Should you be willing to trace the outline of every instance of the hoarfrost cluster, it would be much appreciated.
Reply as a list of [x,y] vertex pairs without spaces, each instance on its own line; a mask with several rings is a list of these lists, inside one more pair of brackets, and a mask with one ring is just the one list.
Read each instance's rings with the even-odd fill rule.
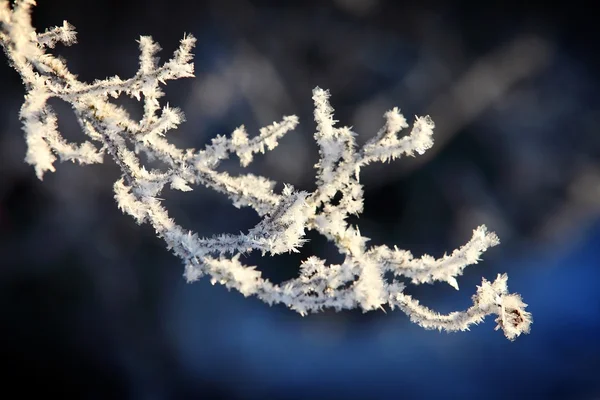
[[[139,71],[126,80],[117,76],[89,83],[80,82],[63,61],[46,52],[58,43],[70,45],[76,41],[75,29],[65,21],[63,25],[38,33],[31,24],[31,10],[35,0],[17,0],[12,6],[5,0],[0,2],[0,41],[11,64],[22,77],[27,92],[20,113],[28,149],[25,160],[34,167],[38,179],[55,170],[55,162],[68,160],[82,164],[101,163],[108,154],[122,170],[122,176],[114,185],[115,198],[120,209],[133,217],[138,224],[149,223],[171,251],[184,262],[186,279],[191,282],[204,276],[246,296],[255,296],[269,304],[281,303],[303,315],[329,308],[337,310],[359,308],[366,312],[384,307],[399,308],[421,327],[450,331],[465,330],[491,314],[496,316],[497,327],[511,340],[529,331],[531,317],[519,295],[508,293],[506,275],[499,274],[494,282],[483,280],[473,297],[473,304],[468,310],[442,315],[424,306],[405,292],[401,277],[408,278],[412,284],[446,282],[458,290],[457,278],[466,266],[477,263],[482,253],[500,242],[484,225],[474,229],[472,238],[463,246],[438,260],[428,255],[416,258],[408,251],[381,245],[370,245],[358,228],[345,222],[348,216],[361,214],[363,207],[363,188],[359,180],[361,168],[369,164],[423,153],[433,145],[433,123],[429,117],[417,117],[406,136],[399,133],[410,125],[396,107],[384,114],[384,126],[364,146],[358,146],[351,128],[336,125],[328,91],[318,88],[313,89],[314,114],[317,130],[314,137],[319,147],[320,160],[316,166],[316,189],[312,192],[299,191],[286,184],[280,194],[274,191],[276,182],[250,173],[235,176],[216,170],[222,161],[235,155],[244,167],[252,162],[254,155],[275,148],[281,138],[298,124],[297,116],[288,116],[260,130],[259,136],[250,137],[242,125],[228,137],[218,136],[202,150],[181,149],[168,142],[165,134],[184,121],[180,109],[160,105],[159,100],[163,95],[161,85],[170,80],[193,77],[192,49],[196,40],[190,35],[184,36],[171,59],[161,64],[156,56],[160,48],[149,36],[140,37]],[[199,184],[227,195],[236,207],[251,207],[264,219],[246,233],[202,237],[178,225],[170,216],[158,197],[165,185],[186,192]],[[334,243],[345,260],[340,264],[332,264],[313,256],[301,262],[299,277],[277,285],[264,278],[254,267],[241,264],[240,255],[258,250],[265,256],[297,251],[305,242],[306,230],[315,230]],[[89,140],[80,145],[67,142],[57,129],[57,116],[47,103],[50,98],[58,98],[70,104],[82,130]],[[122,93],[143,102],[143,116],[138,122],[123,108],[110,102]],[[166,168],[148,170],[140,163],[140,152],[150,159],[162,161]],[[332,202],[336,194],[341,200]]]

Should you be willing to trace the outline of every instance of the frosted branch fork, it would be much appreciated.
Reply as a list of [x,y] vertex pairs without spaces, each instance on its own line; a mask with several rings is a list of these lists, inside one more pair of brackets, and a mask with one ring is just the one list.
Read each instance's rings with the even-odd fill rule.
[[[39,180],[49,171],[54,172],[56,158],[87,164],[102,162],[107,152],[122,170],[122,176],[114,185],[115,198],[120,209],[140,223],[150,223],[173,253],[183,260],[186,278],[190,283],[207,274],[212,281],[237,290],[245,296],[253,295],[269,304],[281,303],[303,315],[326,308],[374,310],[387,305],[393,309],[398,307],[420,326],[450,331],[465,330],[492,314],[496,315],[497,327],[511,340],[529,331],[531,317],[519,295],[507,292],[507,275],[500,275],[491,283],[484,279],[473,296],[473,305],[465,311],[442,315],[425,307],[406,293],[399,277],[409,278],[413,284],[446,282],[458,290],[457,278],[467,265],[476,264],[483,252],[500,242],[484,225],[476,228],[470,241],[449,255],[436,259],[427,255],[415,259],[409,251],[383,246],[367,246],[368,239],[345,221],[349,215],[363,211],[363,188],[359,181],[360,168],[377,161],[382,162],[423,153],[433,145],[433,123],[429,117],[416,117],[409,135],[399,138],[400,130],[410,127],[397,107],[385,113],[383,128],[361,148],[356,147],[355,134],[347,127],[336,127],[328,91],[318,88],[313,89],[314,114],[317,130],[314,137],[319,147],[320,160],[316,167],[317,188],[312,193],[296,190],[289,184],[278,194],[274,192],[275,181],[248,173],[236,177],[217,170],[220,163],[235,154],[244,168],[252,162],[254,154],[274,149],[281,138],[298,124],[297,116],[288,116],[260,130],[259,136],[250,138],[242,125],[228,137],[218,136],[202,150],[180,149],[168,142],[164,135],[184,121],[183,113],[178,109],[158,104],[163,94],[160,85],[170,80],[195,76],[191,52],[195,42],[194,36],[185,35],[171,59],[161,65],[156,55],[160,48],[149,36],[139,37],[140,67],[134,77],[124,80],[117,76],[89,83],[80,82],[68,69],[64,62],[45,52],[59,42],[69,46],[77,40],[74,28],[65,21],[63,25],[38,34],[32,26],[30,16],[34,0],[17,0],[12,8],[7,1],[0,1],[0,41],[12,65],[22,77],[27,93],[20,114],[28,148],[25,160],[34,167]],[[251,207],[264,219],[247,233],[218,235],[202,238],[175,223],[157,196],[167,183],[173,190],[190,191],[193,185],[201,184],[228,196],[236,207]],[[271,255],[297,251],[305,243],[306,229],[315,230],[333,242],[345,257],[342,264],[329,264],[314,256],[301,263],[299,277],[277,285],[263,278],[260,272],[240,262],[240,254],[255,251]],[[53,96],[71,104],[83,132],[90,140],[79,146],[67,142],[57,130],[57,116],[47,102]],[[144,103],[144,114],[140,121],[133,120],[127,111],[109,101],[123,93]],[[146,170],[137,156],[144,152],[149,159],[162,161],[167,169]],[[338,192],[342,199],[335,205],[332,200]],[[128,150],[127,143],[133,144],[135,151]]]

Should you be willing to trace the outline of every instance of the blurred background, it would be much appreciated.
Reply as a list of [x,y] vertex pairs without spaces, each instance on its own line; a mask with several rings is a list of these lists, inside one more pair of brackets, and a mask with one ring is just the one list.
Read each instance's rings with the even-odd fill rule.
[[[460,292],[445,284],[408,286],[407,292],[441,313],[465,309],[481,280],[507,271],[510,291],[521,293],[535,319],[531,333],[511,343],[495,330],[493,319],[462,333],[429,332],[413,324],[400,312],[328,312],[303,318],[281,306],[270,307],[207,281],[186,285],[181,264],[147,226],[139,226],[116,208],[111,185],[121,174],[108,157],[104,164],[84,167],[66,163],[40,181],[24,160],[26,148],[17,114],[25,93],[18,75],[4,61],[0,62],[0,358],[4,365],[0,385],[3,398],[13,389],[22,395],[41,394],[90,399],[600,399],[600,119],[598,25],[592,9],[569,1],[542,7],[489,2],[417,3],[386,0],[258,1],[241,0],[185,1],[176,0],[96,1],[40,0],[32,18],[39,31],[67,20],[77,28],[79,44],[54,50],[84,82],[115,75],[130,77],[137,71],[138,35],[150,35],[163,46],[162,60],[169,58],[185,31],[199,38],[195,52],[196,78],[169,82],[164,100],[186,112],[187,122],[169,136],[177,146],[200,148],[218,134],[227,134],[243,123],[251,133],[285,115],[298,114],[301,124],[273,151],[256,159],[249,171],[307,190],[314,190],[314,165],[317,161],[311,94],[315,86],[330,89],[336,120],[355,129],[362,144],[383,125],[383,113],[397,105],[411,122],[415,115],[430,115],[436,124],[434,147],[423,156],[367,167],[360,176],[365,188],[365,212],[352,222],[375,244],[387,244],[438,257],[468,241],[475,226],[486,224],[502,241],[459,278]],[[192,193],[163,192],[167,208],[180,224],[203,235],[247,230],[259,221],[253,210],[236,210],[225,197],[198,186]],[[339,263],[335,247],[311,231],[301,254],[262,259],[253,253],[245,259],[277,283],[297,275],[299,261],[313,254]],[[62,133],[71,141],[84,141],[68,105],[52,99]],[[124,97],[116,101],[141,116],[141,105]],[[222,167],[234,173],[241,169],[233,162]]]

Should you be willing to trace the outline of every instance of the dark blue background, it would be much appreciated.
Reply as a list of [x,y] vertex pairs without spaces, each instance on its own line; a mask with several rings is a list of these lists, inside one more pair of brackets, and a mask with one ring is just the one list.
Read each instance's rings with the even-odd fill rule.
[[[521,293],[535,319],[531,333],[509,343],[490,319],[468,332],[450,334],[423,330],[399,312],[328,312],[303,318],[281,306],[271,307],[203,280],[187,286],[181,264],[147,228],[119,212],[112,197],[112,183],[120,173],[110,160],[95,166],[60,165],[40,183],[24,160],[26,149],[17,114],[25,92],[16,73],[1,61],[0,176],[0,356],[4,372],[0,377],[0,393],[39,394],[78,398],[401,399],[599,399],[600,395],[600,142],[598,28],[592,8],[572,2],[543,7],[471,2],[420,5],[380,0],[284,1],[129,1],[77,2],[40,0],[33,19],[40,31],[68,20],[79,31],[79,45],[55,50],[85,82],[112,75],[132,76],[137,68],[137,37],[150,34],[164,47],[163,60],[170,56],[185,31],[197,36],[196,78],[170,82],[165,100],[186,112],[187,122],[171,137],[177,145],[200,148],[217,134],[227,134],[243,123],[252,132],[286,114],[297,114],[302,124],[271,153],[256,160],[250,171],[312,191],[317,148],[313,141],[311,90],[317,85],[331,90],[337,120],[354,127],[362,144],[382,125],[382,113],[397,105],[408,118],[429,113],[437,125],[434,148],[424,157],[368,167],[360,179],[365,186],[365,213],[352,221],[375,244],[383,243],[438,257],[467,241],[473,228],[484,223],[501,237],[502,244],[485,253],[482,262],[466,269],[458,292],[447,285],[409,286],[406,291],[440,312],[465,309],[480,280],[507,271],[510,290]],[[236,210],[224,197],[198,187],[191,194],[164,192],[168,209],[181,224],[204,235],[249,229],[259,220],[250,209]],[[258,265],[267,277],[278,282],[296,275],[298,262],[312,253],[339,263],[334,246],[310,232],[311,241],[299,255],[264,259],[251,253],[244,263]],[[72,141],[83,141],[67,104],[53,100],[63,134]],[[128,98],[117,101],[139,116],[140,106]],[[233,162],[223,167],[235,174],[240,168]]]

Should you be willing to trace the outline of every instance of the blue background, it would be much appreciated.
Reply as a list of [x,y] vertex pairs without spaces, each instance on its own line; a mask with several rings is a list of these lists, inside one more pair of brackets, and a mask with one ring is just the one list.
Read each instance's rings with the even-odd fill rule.
[[[34,8],[34,22],[40,31],[68,20],[78,31],[79,44],[54,50],[84,82],[113,75],[130,76],[136,72],[138,35],[151,35],[164,47],[163,60],[169,57],[185,31],[197,36],[196,78],[168,83],[165,100],[185,111],[188,121],[170,136],[178,146],[201,148],[216,134],[227,134],[243,123],[251,133],[289,113],[300,116],[300,127],[286,136],[276,150],[257,158],[250,171],[312,191],[318,150],[313,141],[311,89],[316,86],[330,89],[339,124],[354,126],[362,144],[380,128],[384,111],[398,105],[410,122],[414,115],[430,114],[436,124],[434,148],[423,157],[367,167],[360,178],[365,188],[365,213],[352,221],[373,244],[383,243],[438,257],[468,241],[474,227],[485,223],[503,241],[459,279],[460,292],[446,285],[408,286],[407,292],[441,313],[465,309],[482,277],[493,280],[497,273],[508,272],[510,290],[521,293],[535,320],[530,334],[508,342],[491,319],[465,333],[425,331],[399,312],[328,312],[303,318],[281,306],[270,307],[207,281],[186,285],[181,264],[147,226],[139,226],[116,208],[111,189],[120,172],[110,160],[95,166],[60,164],[40,182],[24,160],[26,149],[17,114],[25,92],[16,73],[0,62],[0,359],[3,364],[0,391],[80,398],[172,399],[177,398],[294,399],[600,399],[600,140],[598,31],[592,10],[572,2],[541,7],[482,2],[453,2],[423,5],[381,0],[284,1],[130,1],[74,2],[54,0]],[[236,210],[225,197],[200,187],[189,193],[164,192],[166,206],[179,223],[204,235],[250,229],[259,220],[250,209]],[[302,254],[263,259],[254,253],[244,259],[277,282],[296,276],[299,262],[311,254],[339,263],[334,246],[312,232]],[[52,99],[62,133],[71,141],[84,141],[67,104]],[[125,97],[116,101],[139,116],[141,107]],[[222,167],[234,174],[241,169],[233,161]]]

